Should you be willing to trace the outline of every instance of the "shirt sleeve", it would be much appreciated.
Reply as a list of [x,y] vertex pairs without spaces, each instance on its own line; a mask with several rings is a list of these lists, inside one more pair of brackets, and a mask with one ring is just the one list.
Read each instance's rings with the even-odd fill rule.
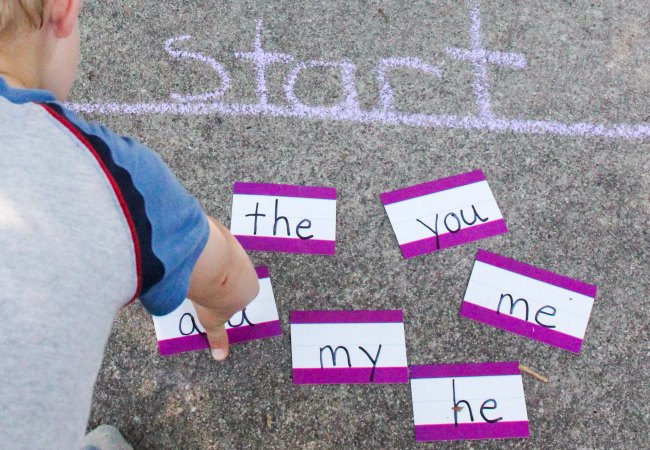
[[148,311],[154,315],[165,315],[175,310],[187,296],[191,272],[207,242],[209,229],[207,217],[198,201],[185,190],[167,166],[155,152],[131,138],[120,136],[103,126],[87,122],[57,103],[51,103],[47,105],[56,110],[75,126],[96,151],[122,194],[123,209],[128,214],[132,231],[140,279],[138,296]]

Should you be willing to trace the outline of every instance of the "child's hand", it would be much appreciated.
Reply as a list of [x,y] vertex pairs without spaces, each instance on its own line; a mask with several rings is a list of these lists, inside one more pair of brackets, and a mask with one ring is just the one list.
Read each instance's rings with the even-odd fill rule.
[[202,326],[206,331],[213,357],[218,361],[222,361],[227,357],[229,350],[228,336],[225,330],[225,323],[237,312],[242,310],[256,297],[259,290],[259,284],[257,276],[249,257],[238,242],[226,228],[210,216],[210,234],[208,242],[192,272],[188,296],[193,302]]

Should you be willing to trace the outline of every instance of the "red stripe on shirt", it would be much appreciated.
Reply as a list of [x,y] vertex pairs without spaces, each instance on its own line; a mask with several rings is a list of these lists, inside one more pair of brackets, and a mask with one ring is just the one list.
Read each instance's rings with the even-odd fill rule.
[[142,263],[141,259],[140,244],[132,216],[122,193],[116,181],[96,151],[91,144],[68,119],[61,115],[45,104],[40,104],[43,108],[73,134],[90,152],[98,163],[111,185],[121,207],[128,224],[130,231],[134,248],[136,262],[137,284],[136,290],[132,298],[127,304],[132,303],[138,296],[142,287],[142,274],[141,267]]

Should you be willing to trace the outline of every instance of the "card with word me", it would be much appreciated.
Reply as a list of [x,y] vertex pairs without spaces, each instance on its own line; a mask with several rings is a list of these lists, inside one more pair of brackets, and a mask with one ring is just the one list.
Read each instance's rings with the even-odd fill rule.
[[404,258],[410,258],[508,232],[506,224],[482,171],[477,170],[470,172],[381,194],[380,198],[385,208]]
[[335,255],[336,213],[336,189],[327,187],[299,186],[280,184],[272,184],[236,182],[233,188],[233,198],[231,224],[231,231],[246,250],[294,253],[301,253],[331,255]]
[[[282,331],[271,283],[269,271],[265,265],[256,268],[260,286],[260,290],[256,298],[241,312],[235,314],[226,324],[226,329],[230,343],[234,344],[254,340],[268,338],[281,335]],[[162,316],[152,316],[157,337],[160,354],[165,356],[185,352],[210,348],[204,329],[198,319],[195,308],[189,299],[185,299],[183,303],[175,310],[169,314]]]
[[530,436],[526,405],[521,374],[518,362],[496,362],[492,363],[425,365],[411,366],[410,372],[416,441],[432,441],[519,438],[525,438]]
[[480,249],[477,254],[460,312],[461,316],[477,321],[576,353],[580,352],[588,322],[597,291],[596,286],[523,263]]
[[354,384],[387,383],[408,383],[408,372],[403,317],[402,310],[358,310],[356,311],[293,311],[290,318],[293,377],[293,384]]

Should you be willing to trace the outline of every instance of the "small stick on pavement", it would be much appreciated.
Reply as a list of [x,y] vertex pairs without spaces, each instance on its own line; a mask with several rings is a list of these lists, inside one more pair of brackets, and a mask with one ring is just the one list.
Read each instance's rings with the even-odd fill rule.
[[550,382],[548,378],[543,376],[535,371],[521,364],[520,363],[519,368],[522,372],[523,372],[528,374],[536,378],[545,383],[546,383]]

